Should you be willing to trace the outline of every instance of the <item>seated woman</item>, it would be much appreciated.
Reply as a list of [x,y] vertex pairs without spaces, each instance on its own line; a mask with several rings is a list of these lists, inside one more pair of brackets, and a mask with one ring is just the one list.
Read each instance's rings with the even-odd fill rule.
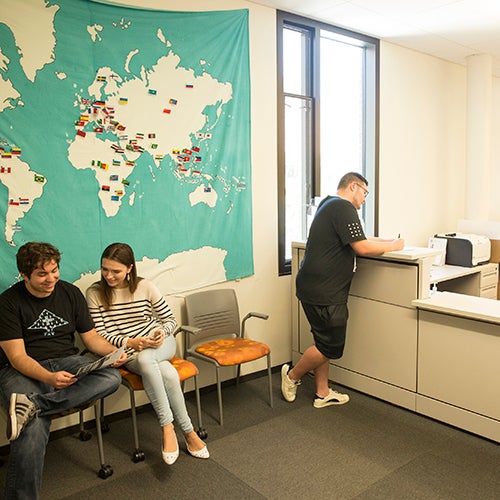
[[176,342],[173,333],[177,325],[175,318],[161,293],[153,283],[137,276],[134,254],[132,248],[124,243],[113,243],[106,248],[101,257],[101,280],[93,284],[87,291],[87,302],[98,333],[117,347],[125,346],[128,359],[124,366],[131,371],[142,376],[144,388],[156,413],[163,432],[162,449],[162,458],[169,466],[178,459],[179,448],[173,424],[174,419],[183,432],[188,451],[193,457],[205,459],[210,456],[206,445],[195,432],[186,408],[185,402],[177,371],[169,361],[176,353]]

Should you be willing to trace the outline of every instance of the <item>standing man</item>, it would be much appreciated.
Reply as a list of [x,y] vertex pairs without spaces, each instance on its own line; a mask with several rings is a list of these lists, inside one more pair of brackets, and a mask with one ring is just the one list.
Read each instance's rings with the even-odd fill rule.
[[[76,331],[87,349],[99,355],[105,355],[117,349],[95,331],[84,297],[77,287],[59,279],[60,252],[52,244],[32,242],[22,246],[17,253],[17,267],[24,281],[15,284],[0,295],[0,404],[9,411],[7,437],[11,441],[8,467],[5,484],[4,499],[38,499],[40,490],[46,446],[48,441],[52,415],[81,406],[110,394],[118,389],[121,379],[118,371],[113,368],[98,369],[78,379],[74,375],[80,367],[92,362],[89,358],[79,355],[75,342]],[[115,365],[122,364],[126,360],[125,353]]]
[[314,408],[322,408],[333,405],[348,403],[349,396],[333,390],[328,385],[329,360],[342,358],[344,348],[348,315],[347,305],[348,295],[356,264],[356,256],[378,255],[386,252],[404,249],[403,239],[385,240],[374,238],[367,239],[357,213],[368,195],[367,180],[358,173],[352,172],[344,175],[339,183],[336,196],[328,196],[320,203],[311,226],[304,257],[296,278],[296,293],[309,322],[315,343],[305,351],[296,366],[291,369],[288,364],[283,365],[281,372],[282,379],[281,390],[286,401],[293,402],[296,397],[297,388],[306,373],[313,371],[315,376],[316,394],[313,404]]

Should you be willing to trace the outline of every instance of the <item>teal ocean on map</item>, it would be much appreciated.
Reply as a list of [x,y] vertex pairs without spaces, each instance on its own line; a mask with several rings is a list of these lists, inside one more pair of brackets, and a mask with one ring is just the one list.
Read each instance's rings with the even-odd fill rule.
[[2,290],[18,279],[15,258],[18,247],[28,241],[50,241],[62,250],[61,278],[75,283],[82,275],[98,272],[101,252],[111,242],[122,241],[133,246],[137,260],[159,261],[155,274],[167,273],[176,283],[171,290],[189,289],[253,274],[251,193],[248,11],[184,12],[158,11],[112,6],[99,2],[68,0],[31,2],[20,10],[20,1],[4,0],[0,18],[0,100],[0,219],[4,228],[0,243],[0,286]]

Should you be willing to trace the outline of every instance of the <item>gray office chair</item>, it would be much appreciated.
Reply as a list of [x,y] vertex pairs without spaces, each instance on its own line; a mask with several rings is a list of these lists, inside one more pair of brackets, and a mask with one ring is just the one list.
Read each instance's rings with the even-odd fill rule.
[[270,406],[273,407],[271,368],[270,347],[264,343],[244,338],[246,321],[251,317],[267,320],[269,315],[255,312],[248,313],[243,319],[240,326],[240,319],[237,299],[234,289],[217,289],[188,295],[185,299],[187,325],[201,329],[194,335],[184,335],[184,358],[189,356],[206,361],[214,365],[216,373],[219,409],[219,424],[223,425],[222,391],[219,370],[221,366],[237,366],[237,384],[239,381],[241,364],[259,359],[266,355],[269,384],[269,396]]

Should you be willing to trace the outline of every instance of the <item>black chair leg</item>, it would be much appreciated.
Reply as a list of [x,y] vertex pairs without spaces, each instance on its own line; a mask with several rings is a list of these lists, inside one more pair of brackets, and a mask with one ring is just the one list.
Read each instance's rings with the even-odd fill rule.
[[79,439],[82,441],[87,441],[91,439],[93,434],[89,431],[85,430],[84,424],[83,411],[84,410],[79,410]]
[[201,439],[205,439],[209,436],[205,428],[203,428],[201,408],[201,401],[198,383],[197,376],[195,376],[194,379],[195,391],[197,411],[198,424],[198,428],[197,433]]
[[113,469],[110,465],[106,464],[105,465],[104,450],[100,418],[101,416],[101,402],[100,400],[96,402],[94,407],[96,426],[96,432],[98,441],[99,455],[101,467],[97,475],[102,479],[106,479],[114,473]]
[[130,398],[132,421],[133,428],[134,446],[135,448],[132,454],[131,459],[134,463],[137,463],[145,460],[145,454],[139,447],[139,442],[138,429],[136,409],[134,391],[130,386],[129,388]]
[[223,425],[223,414],[222,395],[219,366],[216,366],[217,391],[218,395],[219,416],[219,423],[222,427]]

